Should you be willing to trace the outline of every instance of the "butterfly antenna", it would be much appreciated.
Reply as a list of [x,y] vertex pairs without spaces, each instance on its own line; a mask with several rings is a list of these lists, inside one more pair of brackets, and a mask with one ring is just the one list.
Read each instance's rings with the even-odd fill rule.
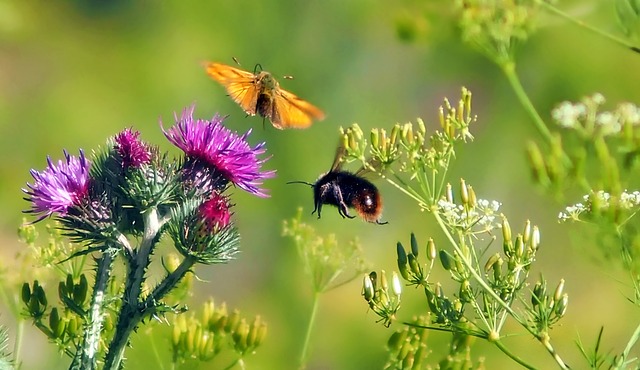
[[236,57],[232,57],[233,61],[239,66],[241,66],[240,62],[239,61]]
[[258,73],[258,68],[260,72],[263,71],[263,67],[259,63],[255,65],[253,73],[256,74],[257,71]]
[[308,185],[312,187],[315,185],[313,184],[308,182],[302,181],[291,181],[286,183],[287,184],[294,184],[298,183]]

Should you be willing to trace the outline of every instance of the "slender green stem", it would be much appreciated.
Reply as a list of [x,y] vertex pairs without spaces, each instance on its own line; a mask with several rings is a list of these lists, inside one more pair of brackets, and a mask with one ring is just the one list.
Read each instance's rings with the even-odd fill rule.
[[313,303],[309,319],[306,333],[301,352],[299,363],[299,369],[303,369],[306,368],[306,363],[308,354],[308,350],[312,331],[314,324],[318,308],[320,299],[320,292],[314,292]]
[[25,320],[19,317],[17,320],[15,340],[14,346],[13,359],[17,369],[21,368],[20,358],[20,354],[22,345],[22,341],[24,336],[24,330]]
[[537,369],[531,365],[527,363],[522,359],[510,351],[501,341],[497,340],[492,342],[506,355],[517,363],[526,368],[532,370]]
[[447,228],[439,214],[437,212],[433,212],[434,217],[447,238],[450,242],[454,249],[459,255],[462,262],[467,268],[475,281],[499,304],[524,328],[532,335],[542,343],[545,348],[550,353],[561,369],[568,369],[568,367],[553,347],[548,339],[535,332],[532,328],[528,326],[525,320],[524,320],[494,291],[478,273],[470,261],[465,256],[460,247]]
[[635,52],[640,54],[640,47],[636,46],[621,38],[615,36],[609,33],[605,32],[582,21],[573,17],[557,8],[548,2],[543,0],[535,0],[537,4],[544,8],[550,12],[564,19],[588,30]]
[[549,144],[552,142],[552,136],[544,121],[538,113],[523,87],[515,71],[515,63],[508,61],[499,65],[507,78],[518,99],[532,119],[536,128],[542,136],[546,139]]

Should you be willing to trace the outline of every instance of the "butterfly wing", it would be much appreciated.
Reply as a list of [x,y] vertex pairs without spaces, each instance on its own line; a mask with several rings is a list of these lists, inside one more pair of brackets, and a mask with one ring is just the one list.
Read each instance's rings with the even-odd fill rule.
[[301,99],[294,94],[282,89],[278,89],[274,97],[273,106],[273,110],[270,119],[274,127],[279,129],[294,128],[302,129],[310,126],[314,119],[319,120],[324,119],[324,114],[321,110],[310,103]]
[[252,116],[256,114],[256,108],[259,92],[258,80],[253,73],[219,63],[205,63],[206,72],[209,76],[224,86],[228,94],[247,114]]

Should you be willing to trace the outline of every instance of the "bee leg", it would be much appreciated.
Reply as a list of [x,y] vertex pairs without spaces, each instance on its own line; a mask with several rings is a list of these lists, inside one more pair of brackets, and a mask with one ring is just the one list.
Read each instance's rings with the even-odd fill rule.
[[333,188],[334,192],[335,199],[336,199],[338,204],[337,205],[339,214],[344,218],[348,218],[352,219],[356,217],[348,214],[348,208],[343,198],[342,193],[339,187],[337,187],[337,186]]
[[380,220],[376,220],[375,223],[379,225],[383,225],[388,224],[388,221],[382,222]]

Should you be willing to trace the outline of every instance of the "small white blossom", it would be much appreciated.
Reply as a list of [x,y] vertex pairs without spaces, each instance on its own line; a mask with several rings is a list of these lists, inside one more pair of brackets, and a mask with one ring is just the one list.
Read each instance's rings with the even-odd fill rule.
[[640,125],[640,108],[634,104],[630,103],[622,103],[617,106],[617,111],[619,118],[622,123],[627,123],[633,126]]
[[581,103],[574,104],[570,102],[566,101],[563,102],[557,107],[552,111],[552,117],[561,127],[570,128],[574,128],[578,126],[580,119],[586,115],[587,110],[585,105]]
[[616,116],[610,112],[603,112],[596,115],[596,124],[600,126],[601,131],[602,135],[606,136],[616,134],[620,132],[622,127]]

